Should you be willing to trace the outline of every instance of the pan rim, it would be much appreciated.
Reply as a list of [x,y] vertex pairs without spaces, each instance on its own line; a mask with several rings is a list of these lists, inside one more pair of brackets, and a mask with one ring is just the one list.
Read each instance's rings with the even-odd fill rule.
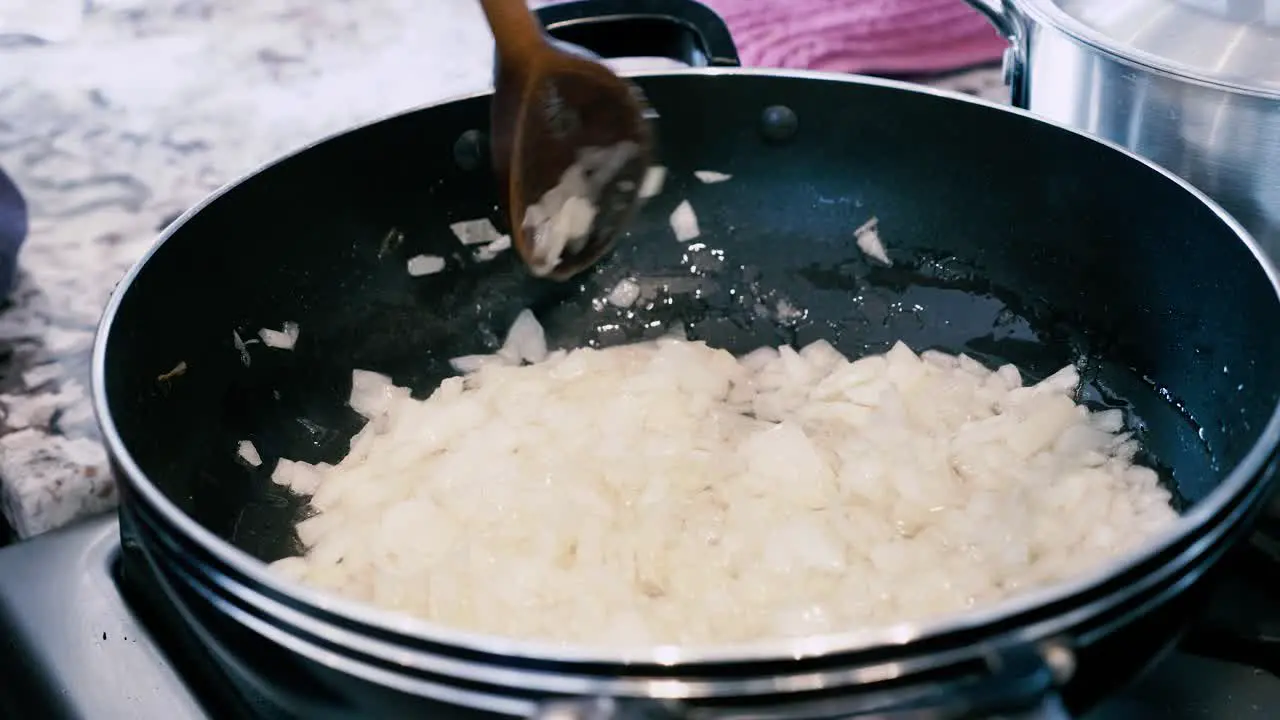
[[[177,507],[135,462],[116,428],[105,388],[107,344],[122,301],[147,263],[193,216],[246,180],[313,147],[364,128],[419,111],[490,95],[490,87],[391,113],[330,134],[270,160],[216,189],[169,224],[117,284],[104,310],[95,335],[91,367],[91,395],[103,441],[123,474],[116,482],[127,482],[163,519],[171,531],[203,548],[211,557],[245,579],[283,597],[362,626],[424,642],[452,646],[479,653],[552,662],[574,663],[674,665],[812,658],[897,646],[967,631],[975,631],[1090,592],[1144,564],[1201,530],[1215,515],[1250,487],[1280,442],[1280,398],[1253,446],[1204,498],[1139,549],[1105,563],[1071,581],[1029,591],[985,607],[924,622],[902,622],[878,628],[751,643],[689,646],[669,645],[616,648],[531,641],[462,630],[380,608],[278,577],[266,564],[205,528]],[[895,80],[817,71],[744,68],[694,68],[625,72],[625,77],[771,77],[865,85],[934,96],[1011,114],[1079,136],[1145,165],[1208,207],[1238,237],[1265,274],[1280,302],[1280,272],[1247,230],[1212,199],[1179,176],[1117,144],[1019,109],[968,95]]]

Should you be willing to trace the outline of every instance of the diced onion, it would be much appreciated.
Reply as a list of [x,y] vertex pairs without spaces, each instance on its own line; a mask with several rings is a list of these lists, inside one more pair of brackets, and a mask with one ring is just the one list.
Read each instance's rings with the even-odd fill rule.
[[731,179],[732,175],[710,170],[698,170],[693,173],[699,181],[705,184],[714,184],[727,181]]
[[259,330],[258,334],[265,346],[276,349],[289,350],[293,349],[300,334],[300,328],[298,324],[287,320],[279,331],[268,328],[263,328]]
[[521,311],[512,325],[498,354],[510,361],[522,361],[532,363],[541,362],[547,355],[548,351],[546,338],[542,327],[532,312],[526,309]]
[[485,218],[455,222],[450,225],[451,231],[463,245],[474,245],[491,243],[500,237],[500,234],[489,219]]
[[637,301],[641,293],[640,285],[633,279],[629,278],[625,278],[614,286],[607,297],[607,301],[614,306],[621,308],[629,307]]
[[887,266],[891,266],[892,262],[888,256],[878,232],[878,219],[873,217],[854,231],[857,246],[869,257]]
[[1074,400],[1080,376],[1073,366],[1027,387],[1015,367],[988,368],[973,358],[895,345],[883,354],[850,359],[829,342],[762,348],[740,358],[683,337],[680,327],[653,341],[601,349],[547,350],[547,337],[532,311],[519,313],[499,354],[453,358],[463,377],[448,377],[423,401],[378,372],[354,371],[350,405],[369,420],[338,465],[279,460],[271,480],[309,498],[312,514],[295,527],[305,552],[271,565],[284,578],[458,629],[500,636],[614,649],[749,642],[878,627],[960,613],[1077,576],[1126,553],[1170,526],[1177,517],[1155,471],[1139,466],[1120,411],[1091,412]]
[[248,440],[243,440],[238,443],[237,448],[237,455],[248,464],[253,467],[261,466],[263,461],[254,443]]
[[444,258],[434,255],[420,254],[410,258],[407,262],[407,270],[409,275],[417,277],[433,274],[440,272],[446,267],[446,262]]
[[670,215],[669,223],[678,242],[688,242],[700,236],[700,231],[697,217],[689,201],[685,200],[680,203]]

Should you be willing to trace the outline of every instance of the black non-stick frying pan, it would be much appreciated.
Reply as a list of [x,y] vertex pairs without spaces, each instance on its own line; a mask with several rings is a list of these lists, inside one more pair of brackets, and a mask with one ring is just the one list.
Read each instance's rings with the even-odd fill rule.
[[[1078,712],[1131,676],[1178,634],[1210,566],[1245,531],[1272,484],[1280,379],[1280,306],[1275,273],[1237,222],[1174,176],[1118,149],[1016,111],[895,83],[818,74],[705,68],[637,77],[658,113],[659,157],[669,177],[612,256],[595,271],[565,285],[531,278],[511,252],[482,263],[450,233],[449,223],[484,217],[502,226],[484,148],[488,96],[478,95],[411,112],[338,135],[257,171],[181,217],[119,287],[104,318],[95,359],[95,399],[124,492],[123,516],[131,547],[142,547],[171,599],[204,634],[217,659],[291,712],[314,718],[347,713],[528,714],[549,697],[682,695],[677,713],[756,709],[751,717],[832,717],[918,707],[942,718],[1025,706],[1054,711],[1053,688]],[[275,579],[262,563],[293,553],[304,502],[268,480],[277,458],[337,462],[362,420],[346,406],[353,368],[379,370],[424,397],[451,371],[450,357],[492,351],[517,313],[528,306],[538,315],[555,346],[626,343],[679,320],[691,336],[734,351],[827,338],[849,355],[883,351],[895,341],[1019,365],[1034,377],[1079,362],[1089,403],[1120,408],[1184,506],[1181,525],[1133,557],[1074,583],[940,624],[830,638],[800,654],[793,643],[754,649],[686,648],[675,665],[466,635],[383,613]],[[736,56],[721,23],[701,5],[673,0],[627,3],[584,1],[543,10],[550,28],[605,55],[659,53],[731,66]],[[592,304],[625,276],[638,276],[666,301],[633,313]],[[874,217],[894,265],[870,264],[853,243],[853,230]],[[302,332],[292,353],[235,343],[288,320]],[[667,216],[682,199],[694,206],[704,235],[692,246],[673,240]],[[444,273],[412,278],[405,261],[423,252],[448,258]],[[237,442],[252,439],[266,462],[256,469],[236,460]],[[733,175],[729,182],[702,185],[692,174],[704,168]]]

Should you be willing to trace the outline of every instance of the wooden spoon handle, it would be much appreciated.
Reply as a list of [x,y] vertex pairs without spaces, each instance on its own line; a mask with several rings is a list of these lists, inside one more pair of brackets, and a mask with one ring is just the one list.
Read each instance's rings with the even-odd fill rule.
[[479,0],[492,32],[500,59],[505,63],[526,61],[545,45],[541,27],[525,0]]

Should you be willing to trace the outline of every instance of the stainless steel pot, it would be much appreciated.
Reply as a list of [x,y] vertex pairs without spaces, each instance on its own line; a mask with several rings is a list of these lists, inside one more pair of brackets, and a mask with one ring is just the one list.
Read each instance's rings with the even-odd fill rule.
[[966,0],[989,17],[1000,32],[1012,41],[1004,57],[1005,81],[1010,85],[1014,104],[1055,121],[1078,128],[1120,144],[1184,177],[1214,198],[1246,226],[1273,257],[1280,253],[1280,0]]

